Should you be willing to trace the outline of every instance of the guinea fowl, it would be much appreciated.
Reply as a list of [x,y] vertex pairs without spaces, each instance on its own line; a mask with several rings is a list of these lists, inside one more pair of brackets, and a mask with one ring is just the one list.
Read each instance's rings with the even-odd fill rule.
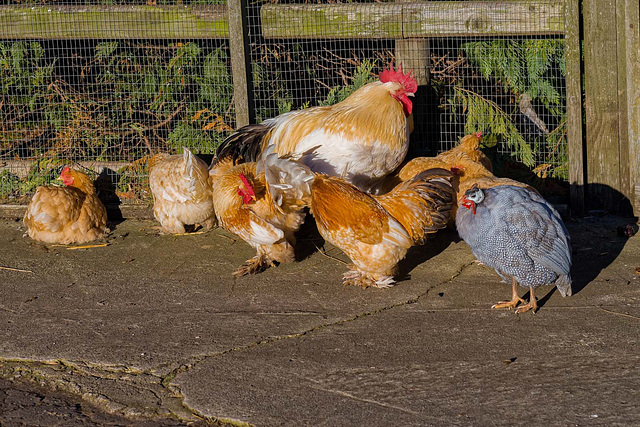
[[[537,193],[527,188],[507,185],[483,189],[474,186],[465,192],[459,199],[460,206],[456,218],[456,227],[461,238],[470,246],[473,253],[480,262],[494,269],[506,282],[510,278],[512,282],[512,300],[499,302],[491,307],[514,309],[520,303],[525,304],[517,308],[516,314],[537,309],[535,289],[542,285],[555,284],[563,297],[571,295],[571,280],[570,276],[571,258],[570,240],[566,229],[557,211]],[[530,300],[526,305],[517,293],[517,284],[530,289]]]

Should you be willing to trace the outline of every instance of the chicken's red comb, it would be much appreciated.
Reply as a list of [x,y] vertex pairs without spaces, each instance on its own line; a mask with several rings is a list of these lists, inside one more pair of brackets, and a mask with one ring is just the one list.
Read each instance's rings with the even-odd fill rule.
[[461,175],[464,173],[464,169],[463,167],[453,166],[450,169],[453,174],[456,175]]
[[379,75],[379,79],[382,83],[391,82],[397,82],[403,85],[407,93],[414,93],[417,91],[418,87],[417,83],[415,79],[412,74],[414,72],[411,70],[405,74],[404,73],[401,64],[396,71],[395,69],[394,71],[393,64],[390,64],[389,69],[382,71]]
[[475,135],[477,139],[481,139],[483,134],[482,133],[481,131],[480,131],[475,134]]

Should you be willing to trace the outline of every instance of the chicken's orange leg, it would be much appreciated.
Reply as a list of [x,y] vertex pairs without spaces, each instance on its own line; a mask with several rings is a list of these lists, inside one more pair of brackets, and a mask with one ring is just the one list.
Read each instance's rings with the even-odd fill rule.
[[517,289],[517,281],[512,276],[512,296],[511,300],[507,301],[501,301],[495,304],[491,307],[492,309],[507,308],[510,310],[514,309],[519,303],[524,304],[525,301],[519,297]]
[[534,292],[534,288],[530,287],[530,299],[528,304],[521,306],[516,309],[516,314],[523,313],[527,311],[532,310],[534,314],[537,310],[537,301]]
[[232,274],[233,276],[238,277],[250,274],[257,274],[275,265],[266,255],[259,254],[254,257],[248,260],[235,271]]

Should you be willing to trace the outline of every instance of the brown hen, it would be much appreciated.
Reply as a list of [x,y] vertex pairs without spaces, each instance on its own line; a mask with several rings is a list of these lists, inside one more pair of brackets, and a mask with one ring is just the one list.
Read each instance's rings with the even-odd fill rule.
[[62,170],[60,178],[66,187],[48,186],[42,186],[38,187],[28,207],[24,218],[24,222],[28,229],[27,234],[33,239],[49,243],[67,244],[74,243],[85,243],[102,237],[106,232],[107,215],[105,207],[98,197],[92,181],[86,174],[67,167]]

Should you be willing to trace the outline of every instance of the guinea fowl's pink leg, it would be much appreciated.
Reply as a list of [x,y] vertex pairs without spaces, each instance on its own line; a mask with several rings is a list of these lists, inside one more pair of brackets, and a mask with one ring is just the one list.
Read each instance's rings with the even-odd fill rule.
[[492,309],[508,308],[510,310],[514,309],[519,303],[525,304],[525,301],[519,297],[517,290],[517,284],[516,280],[512,276],[512,296],[511,300],[507,301],[501,301],[493,305]]

